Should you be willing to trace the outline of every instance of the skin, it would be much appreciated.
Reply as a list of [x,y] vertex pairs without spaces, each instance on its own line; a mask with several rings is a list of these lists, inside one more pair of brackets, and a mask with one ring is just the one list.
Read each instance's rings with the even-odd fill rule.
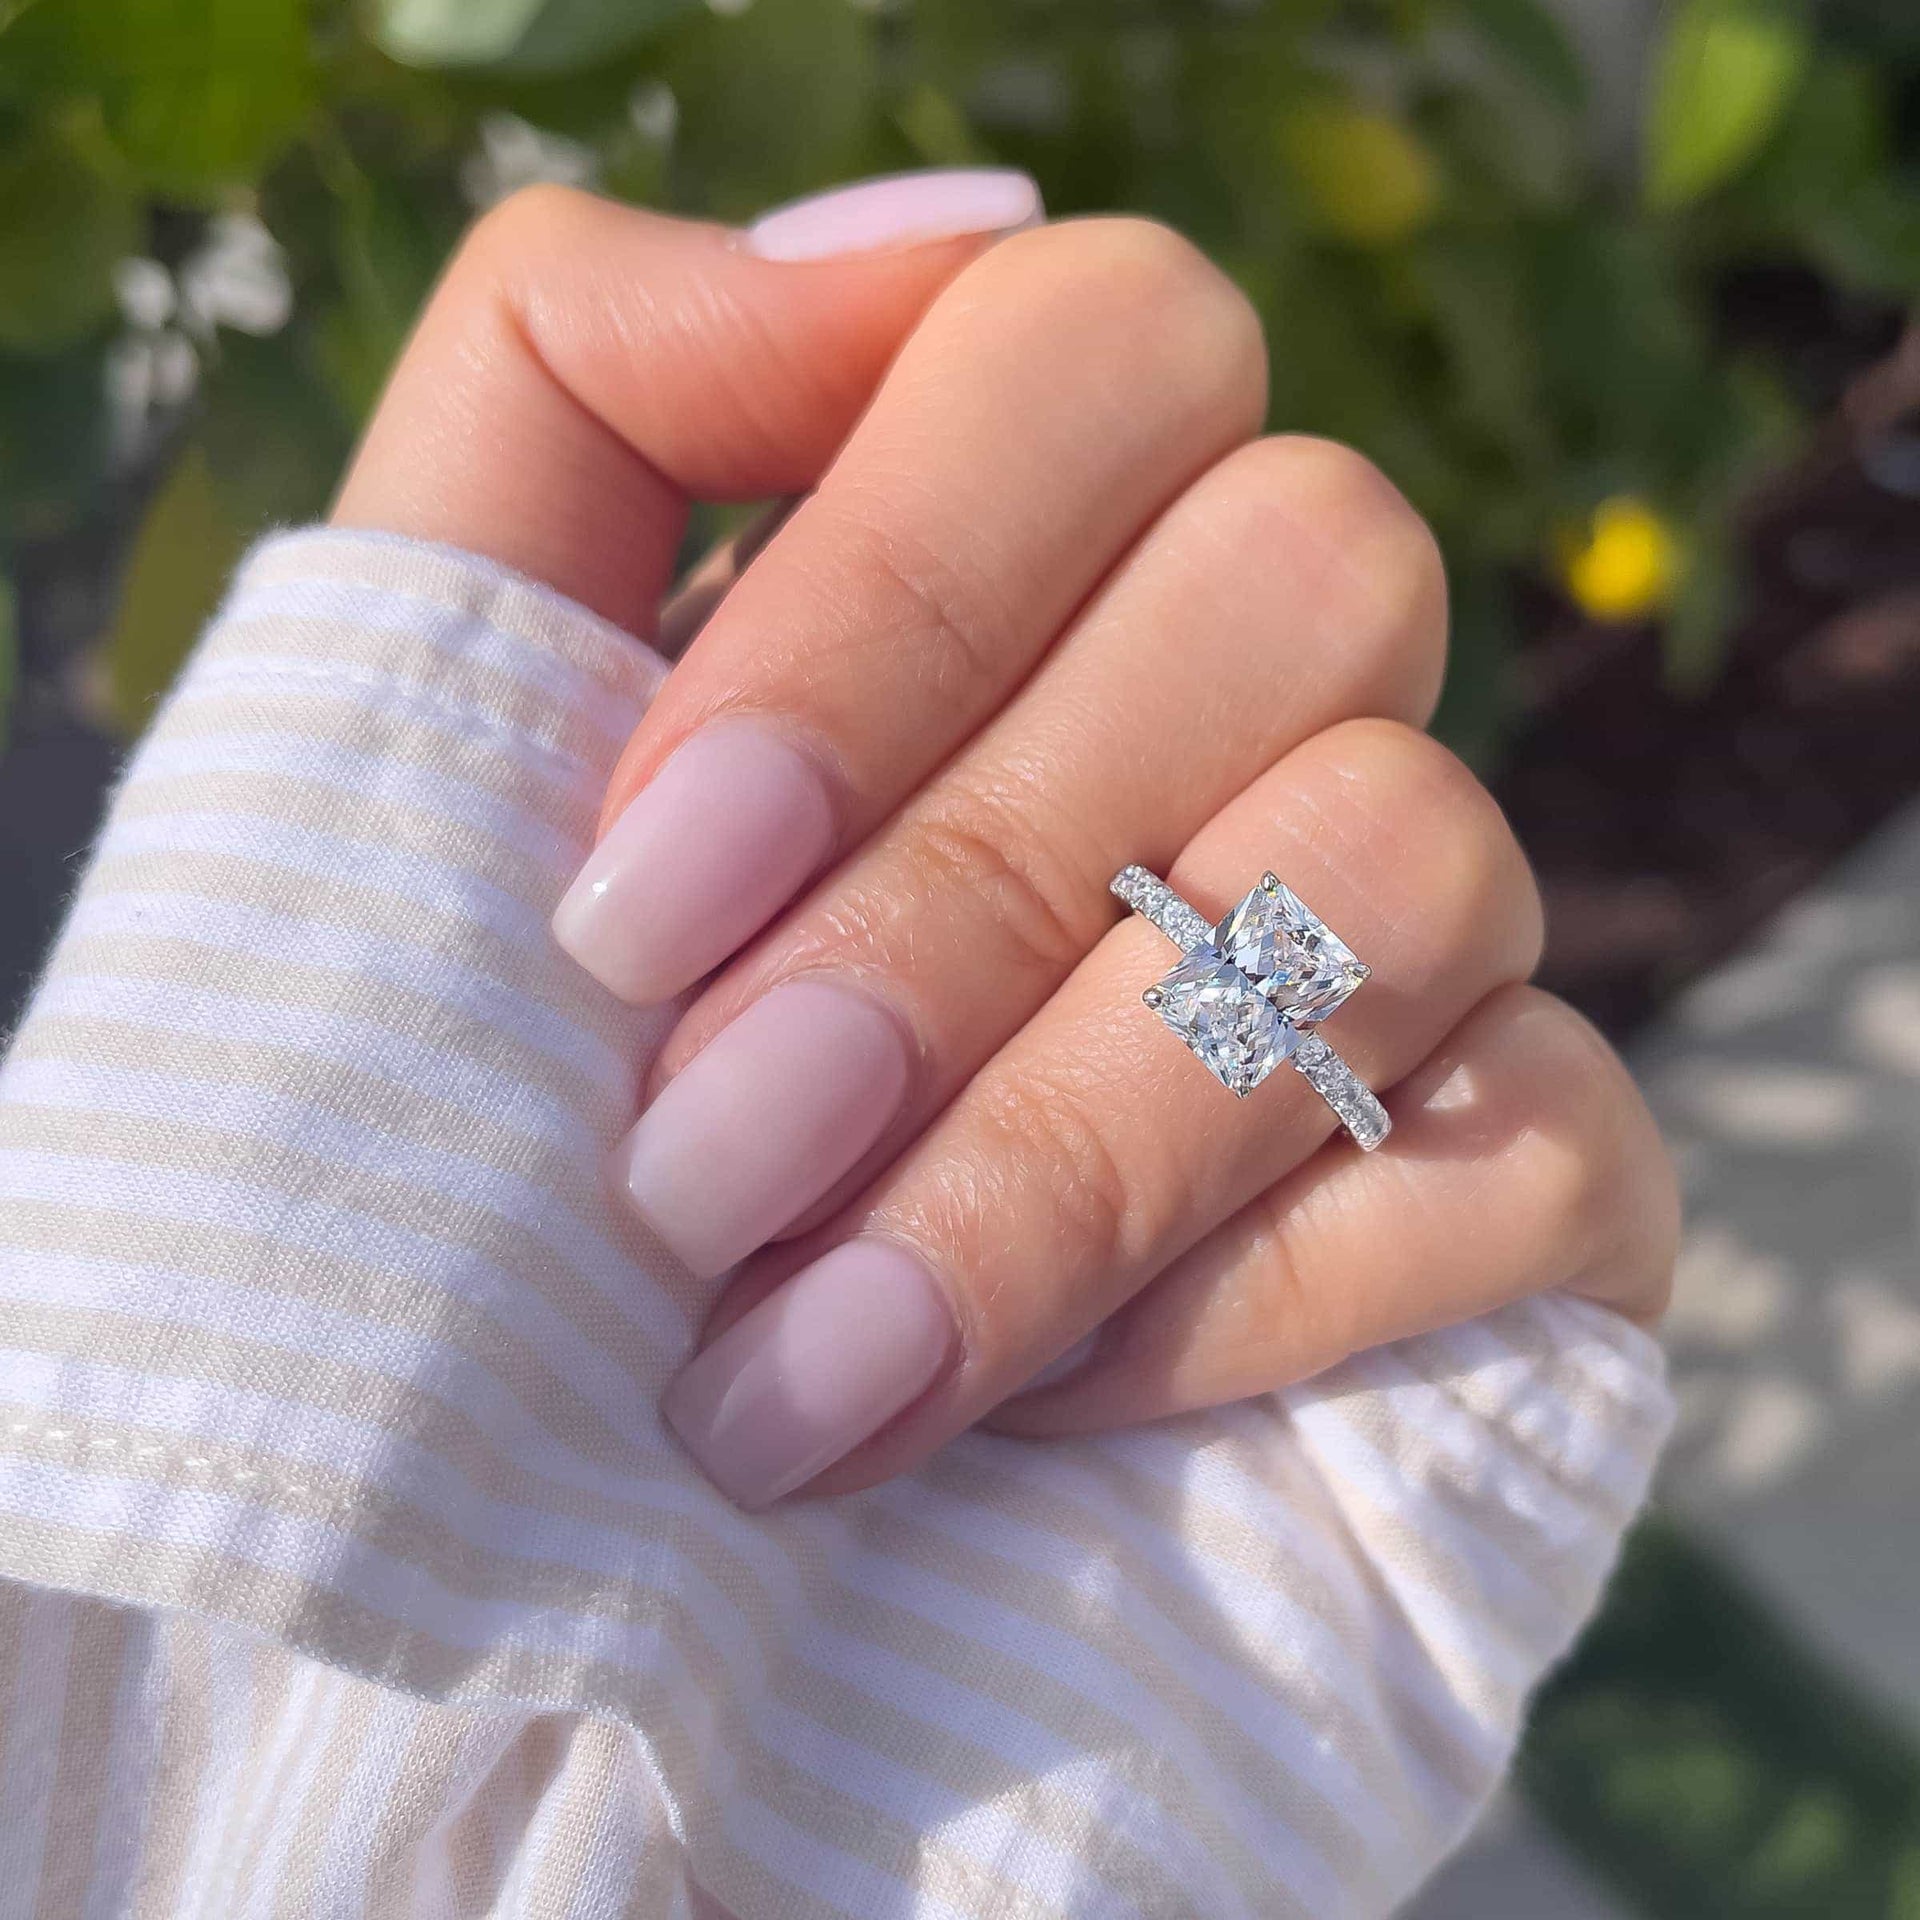
[[[855,978],[886,1000],[911,1035],[913,1089],[897,1124],[835,1192],[744,1266],[715,1301],[710,1338],[811,1258],[857,1233],[884,1232],[916,1249],[948,1291],[959,1333],[953,1365],[915,1404],[811,1486],[841,1492],[903,1472],[974,1421],[1039,1435],[1131,1422],[1271,1390],[1365,1348],[1558,1287],[1650,1324],[1665,1306],[1678,1226],[1674,1180],[1652,1122],[1617,1058],[1571,1009],[1526,984],[1542,941],[1535,885],[1498,809],[1464,766],[1421,733],[1443,672],[1446,586],[1432,537],[1386,479],[1351,450],[1294,435],[1260,439],[1268,345],[1244,297],[1185,241],[1147,222],[1108,218],[802,264],[758,261],[720,231],[535,188],[481,221],[430,303],[338,498],[335,520],[448,541],[513,565],[684,655],[611,776],[604,825],[696,728],[728,714],[770,718],[830,772],[837,838],[819,880],[702,986],[655,1064],[649,1098],[769,987],[804,973]],[[1388,1148],[1362,1157],[1302,1088],[1238,1110],[1185,1052],[1128,1010],[1171,958],[1159,934],[1118,914],[1105,883],[1128,860],[1154,866],[1203,907],[1225,907],[1264,869],[1278,870],[1375,969],[1331,1037],[1396,1115]],[[805,496],[742,570],[724,555],[662,616],[689,500]],[[1023,1392],[1037,1371],[1092,1334],[1091,1357],[1057,1384]]]

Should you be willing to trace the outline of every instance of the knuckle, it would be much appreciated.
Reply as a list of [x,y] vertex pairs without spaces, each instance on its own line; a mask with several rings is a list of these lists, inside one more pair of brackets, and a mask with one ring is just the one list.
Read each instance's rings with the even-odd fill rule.
[[1265,411],[1267,349],[1259,313],[1241,289],[1196,247],[1171,230],[1148,221],[1125,222],[1130,230],[1126,267],[1140,281],[1136,312],[1161,337],[1165,354],[1190,358],[1193,365],[1211,369],[1223,386],[1248,395],[1251,427]]
[[592,198],[578,190],[549,182],[519,187],[482,213],[469,229],[456,257],[455,271],[488,279],[509,276],[534,253],[551,246],[557,233],[563,233],[581,206]]
[[1297,464],[1295,484],[1307,488],[1324,522],[1336,529],[1347,573],[1368,603],[1363,629],[1379,650],[1381,679],[1401,695],[1393,707],[1423,721],[1436,701],[1445,669],[1448,591],[1444,559],[1433,530],[1386,474],[1372,461],[1342,442],[1292,435],[1287,443]]
[[1392,718],[1362,717],[1338,723],[1318,737],[1347,780],[1363,792],[1372,808],[1383,815],[1415,824],[1449,840],[1475,846],[1489,837],[1496,827],[1505,832],[1504,818],[1476,776],[1453,752],[1421,730]]
[[1109,216],[1067,222],[1037,230],[1002,249],[1009,265],[1039,266],[1049,292],[1078,311],[1105,314],[1134,337],[1151,342],[1159,360],[1238,397],[1246,412],[1246,430],[1253,431],[1265,409],[1267,352],[1264,329],[1256,307],[1236,283],[1188,239],[1159,222],[1135,216]]
[[1057,858],[1042,850],[1032,832],[1022,830],[1012,802],[951,794],[916,822],[914,854],[923,888],[959,893],[974,901],[1001,947],[995,964],[1053,983],[1083,959],[1100,934],[1085,889]]
[[857,486],[843,486],[831,502],[823,493],[814,503],[836,521],[815,551],[838,551],[848,579],[858,587],[845,602],[863,608],[862,627],[882,640],[891,658],[912,660],[933,699],[973,712],[1003,685],[1018,626],[1006,590],[993,585],[989,567],[969,565],[925,539],[900,530],[900,515],[864,498]]
[[1458,945],[1473,930],[1490,927],[1510,930],[1499,963],[1524,975],[1536,965],[1544,940],[1544,912],[1534,874],[1501,808],[1471,769],[1447,747],[1412,725],[1393,719],[1365,718],[1342,722],[1319,737],[1347,786],[1367,812],[1376,846],[1391,846],[1403,871],[1420,874],[1427,914],[1444,913],[1447,937]]
[[1135,1205],[1123,1167],[1085,1095],[1066,1078],[1029,1069],[1000,1081],[988,1098],[984,1114],[987,1151],[1002,1165],[1020,1168],[1027,1196],[1044,1212],[1052,1244],[1036,1251],[1063,1256],[1062,1263],[1080,1271],[1106,1271],[1127,1263],[1145,1238],[1135,1222]]
[[1445,670],[1448,584],[1440,548],[1426,521],[1374,462],[1342,443],[1303,434],[1281,434],[1255,440],[1224,459],[1209,480],[1218,536],[1244,567],[1285,568],[1294,585],[1304,558],[1349,657],[1345,669],[1360,709],[1421,723],[1431,714]]
[[1240,1292],[1259,1301],[1261,1350],[1257,1357],[1259,1378],[1276,1386],[1308,1377],[1348,1359],[1363,1343],[1364,1289],[1329,1284],[1303,1260],[1294,1227],[1294,1195],[1284,1183],[1254,1202],[1247,1260],[1235,1282]]
[[1651,1319],[1663,1312],[1679,1250],[1681,1211],[1677,1176],[1655,1123],[1622,1059],[1600,1033],[1575,1009],[1541,989],[1515,987],[1513,1008],[1526,1042],[1532,1081],[1530,1130],[1536,1138],[1560,1143],[1543,1178],[1546,1213],[1562,1243],[1575,1250],[1579,1271],[1605,1277],[1608,1292],[1622,1292]]
[[1115,290],[1132,294],[1131,306],[1173,314],[1194,324],[1228,333],[1246,342],[1263,343],[1262,329],[1252,304],[1224,272],[1187,238],[1157,220],[1126,216],[1088,223],[1093,243],[1102,251],[1107,272],[1122,284]]

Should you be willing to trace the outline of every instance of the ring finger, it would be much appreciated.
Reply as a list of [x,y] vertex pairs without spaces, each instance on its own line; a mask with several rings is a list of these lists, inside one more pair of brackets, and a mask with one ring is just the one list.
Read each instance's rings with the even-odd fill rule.
[[[1047,1435],[1130,1423],[1247,1398],[1314,1376],[1360,1352],[1472,1319],[1523,1298],[1558,1288],[1651,1325],[1663,1310],[1674,1262],[1679,1210],[1675,1179],[1653,1119],[1618,1057],[1572,1008],[1534,987],[1511,985],[1494,991],[1396,1091],[1395,1151],[1383,1155],[1317,1154],[1193,1246],[1103,1325],[1072,1365],[994,1413],[1000,1430]],[[1485,1169],[1485,1178],[1462,1179],[1463,1164]]]
[[[841,1492],[901,1472],[979,1418],[1089,1332],[1197,1240],[1306,1158],[1330,1132],[1329,1112],[1295,1075],[1282,1072],[1238,1106],[1137,1001],[1174,957],[1159,933],[1134,920],[1112,931],[1033,1020],[979,1072],[918,1144],[844,1215],[744,1273],[721,1330],[668,1391],[667,1416],[721,1487],[752,1506],[808,1485]],[[1374,978],[1340,1022],[1340,1046],[1364,1079],[1387,1085],[1412,1068],[1491,988],[1530,972],[1542,937],[1537,893],[1503,819],[1465,769],[1424,736],[1393,722],[1359,721],[1332,728],[1296,749],[1206,827],[1174,868],[1173,883],[1210,914],[1222,912],[1271,866],[1373,965]]]

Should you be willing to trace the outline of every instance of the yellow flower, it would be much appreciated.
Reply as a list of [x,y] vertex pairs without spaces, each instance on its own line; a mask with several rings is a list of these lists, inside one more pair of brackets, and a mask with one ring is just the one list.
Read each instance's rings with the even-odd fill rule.
[[1391,117],[1341,100],[1319,99],[1299,101],[1288,110],[1278,129],[1281,153],[1322,229],[1360,246],[1384,247],[1404,239],[1427,223],[1439,201],[1440,179],[1432,156],[1411,131]]
[[1679,540],[1670,525],[1645,501],[1637,496],[1623,495],[1608,498],[1595,509],[1583,534],[1570,540],[1563,555],[1563,581],[1572,598],[1592,618],[1608,623],[1640,620],[1665,608],[1671,600],[1684,565]]

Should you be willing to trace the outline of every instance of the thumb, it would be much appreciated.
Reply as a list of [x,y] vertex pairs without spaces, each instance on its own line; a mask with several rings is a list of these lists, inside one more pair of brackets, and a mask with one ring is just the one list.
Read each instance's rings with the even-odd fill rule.
[[742,233],[635,210],[564,188],[531,188],[502,203],[478,223],[445,273],[393,375],[334,506],[335,522],[441,540],[489,555],[549,583],[631,630],[647,633],[672,573],[691,498],[748,499],[810,488],[866,404],[887,365],[932,298],[993,236],[1039,218],[1039,192],[1025,175],[997,170],[923,173],[864,183],[781,210]]

